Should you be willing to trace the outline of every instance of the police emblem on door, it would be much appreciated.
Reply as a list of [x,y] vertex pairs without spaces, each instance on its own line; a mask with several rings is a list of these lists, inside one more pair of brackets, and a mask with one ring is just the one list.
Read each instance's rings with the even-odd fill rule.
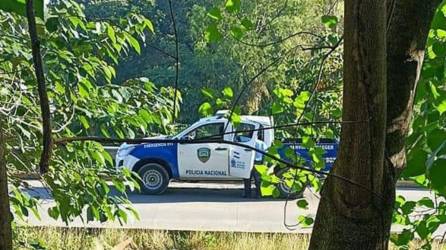
[[211,150],[208,148],[199,148],[197,151],[197,155],[199,160],[204,163],[208,161],[210,157],[211,153]]

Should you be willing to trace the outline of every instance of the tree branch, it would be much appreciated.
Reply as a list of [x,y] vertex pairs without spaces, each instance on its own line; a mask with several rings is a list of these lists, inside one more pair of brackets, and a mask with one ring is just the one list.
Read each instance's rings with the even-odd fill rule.
[[320,39],[322,39],[322,37],[314,33],[307,31],[299,31],[282,38],[278,39],[278,40],[266,43],[260,44],[251,43],[240,40],[236,40],[243,44],[249,46],[263,48],[277,44],[282,43],[294,37],[301,35],[308,35],[316,37]]
[[179,70],[179,44],[177,30],[176,23],[173,11],[172,6],[171,0],[169,0],[169,4],[170,14],[172,22],[174,32],[175,40],[175,81],[174,90],[173,109],[173,122],[175,122],[176,114],[176,105],[178,90]]
[[51,126],[51,121],[49,105],[49,101],[46,88],[41,55],[40,50],[40,44],[37,33],[35,15],[33,5],[33,0],[26,0],[26,10],[29,29],[29,34],[31,39],[32,53],[34,65],[38,88],[38,92],[40,101],[41,115],[43,127],[43,149],[40,160],[39,165],[40,173],[44,174],[48,171],[50,158],[51,158],[52,147]]

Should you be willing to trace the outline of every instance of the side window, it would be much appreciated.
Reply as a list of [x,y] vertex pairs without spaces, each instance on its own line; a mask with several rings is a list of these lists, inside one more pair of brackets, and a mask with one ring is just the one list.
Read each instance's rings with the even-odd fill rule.
[[235,131],[234,141],[237,142],[241,142],[241,143],[250,141],[252,138],[255,128],[255,126],[251,124],[243,123],[241,123],[236,126]]
[[193,140],[200,139],[210,139],[208,140],[215,139],[223,139],[223,137],[224,123],[213,123],[209,124],[203,125],[193,130],[184,136],[185,139]]

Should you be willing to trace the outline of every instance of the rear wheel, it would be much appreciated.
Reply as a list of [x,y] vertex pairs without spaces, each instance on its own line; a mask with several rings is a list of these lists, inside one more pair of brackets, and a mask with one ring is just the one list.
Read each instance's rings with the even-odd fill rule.
[[148,195],[152,195],[161,194],[165,192],[168,186],[169,182],[169,175],[165,168],[161,165],[157,163],[147,163],[139,169],[138,173],[141,179],[140,184],[141,192]]
[[288,170],[289,172],[289,168],[284,168],[282,169],[281,169],[276,172],[276,176],[280,178],[280,181],[278,185],[277,183],[277,188],[280,193],[280,197],[282,198],[286,198],[293,199],[300,198],[302,197],[306,187],[306,185],[303,186],[301,190],[297,191],[295,190],[293,191],[291,187],[287,185],[286,180],[288,179],[283,176]]

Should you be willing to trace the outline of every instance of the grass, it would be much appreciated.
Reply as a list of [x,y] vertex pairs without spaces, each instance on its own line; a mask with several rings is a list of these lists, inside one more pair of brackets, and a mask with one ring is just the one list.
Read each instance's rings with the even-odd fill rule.
[[73,249],[111,249],[115,246],[131,237],[133,242],[128,249],[197,249],[234,250],[238,249],[249,250],[290,249],[306,249],[309,242],[309,237],[305,235],[293,234],[274,234],[219,232],[197,232],[146,230],[104,229],[59,228],[31,227],[18,227],[15,231],[15,249],[28,249],[40,244],[48,249],[65,249],[69,250]]
[[[125,249],[175,249],[180,250],[185,249],[252,250],[287,249],[294,250],[307,249],[309,242],[309,235],[295,234],[263,233],[208,232],[171,231],[153,230],[111,229],[56,228],[52,227],[15,227],[14,244],[14,249],[60,249],[73,250],[77,249],[100,250],[111,249],[121,243],[131,238],[132,243]],[[433,250],[441,250],[446,249],[445,245],[436,242],[432,247]],[[419,249],[420,245],[416,243],[412,243],[408,249]],[[392,245],[389,249],[397,249]]]

